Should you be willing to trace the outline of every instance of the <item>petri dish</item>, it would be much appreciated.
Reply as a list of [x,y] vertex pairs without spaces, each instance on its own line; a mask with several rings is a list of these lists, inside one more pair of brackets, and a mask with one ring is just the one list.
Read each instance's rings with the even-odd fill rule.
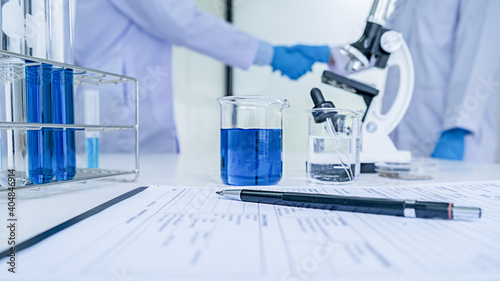
[[435,177],[433,175],[436,170],[436,164],[428,160],[420,160],[407,163],[389,162],[383,162],[375,163],[375,171],[382,177],[394,179],[405,180],[431,180]]

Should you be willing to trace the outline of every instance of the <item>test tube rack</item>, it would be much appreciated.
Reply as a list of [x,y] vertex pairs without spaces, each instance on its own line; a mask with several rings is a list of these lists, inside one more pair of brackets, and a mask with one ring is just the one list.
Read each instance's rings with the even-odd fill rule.
[[[135,88],[135,124],[117,125],[60,124],[48,123],[8,122],[0,119],[0,132],[5,131],[24,131],[48,129],[53,130],[71,130],[77,132],[97,132],[101,133],[128,130],[135,132],[135,150],[134,155],[130,157],[130,161],[134,161],[134,163],[127,163],[128,169],[92,169],[77,167],[75,178],[65,181],[58,181],[54,180],[48,183],[40,184],[33,184],[29,182],[25,186],[15,187],[19,189],[38,188],[47,186],[56,185],[100,179],[120,181],[133,181],[137,180],[139,173],[139,83],[136,79],[129,77],[82,67],[33,57],[5,51],[0,51],[0,84],[9,79],[24,79],[25,71],[25,66],[47,64],[63,69],[69,69],[73,70],[75,88],[82,86],[90,85],[94,87],[107,84],[122,84],[131,83],[130,88]],[[4,188],[0,188],[0,193],[7,190]],[[75,107],[75,111],[80,108]]]

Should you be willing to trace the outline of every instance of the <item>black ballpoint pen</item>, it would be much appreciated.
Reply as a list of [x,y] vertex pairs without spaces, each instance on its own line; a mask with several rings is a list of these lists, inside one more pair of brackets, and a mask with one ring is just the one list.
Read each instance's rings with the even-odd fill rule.
[[266,191],[239,189],[233,189],[229,190],[217,191],[217,194],[229,198],[249,202],[281,205],[293,207],[299,207],[320,209],[340,211],[375,214],[417,218],[467,220],[477,219],[481,217],[481,209],[473,207],[458,207],[450,203],[418,201],[414,200],[399,200],[379,198],[373,198],[342,196],[312,193],[281,192],[275,191]]

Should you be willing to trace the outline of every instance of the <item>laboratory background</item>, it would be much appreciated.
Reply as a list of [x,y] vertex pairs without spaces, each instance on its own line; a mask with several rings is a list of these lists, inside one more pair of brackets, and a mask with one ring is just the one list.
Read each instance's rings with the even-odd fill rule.
[[[357,40],[363,32],[372,1],[368,0],[345,1],[315,0],[310,1],[290,0],[275,0],[271,1],[259,0],[238,0],[233,3],[234,23],[238,28],[275,45],[292,45],[302,43],[313,45],[340,45]],[[173,76],[175,113],[181,153],[193,154],[219,149],[219,107],[215,99],[225,94],[225,65],[208,57],[181,47],[174,47],[173,58]],[[304,111],[313,105],[308,92],[312,87],[320,87],[328,101],[332,100],[340,108],[365,110],[366,106],[360,97],[321,83],[321,73],[329,67],[324,64],[316,64],[311,72],[307,74],[297,81],[293,81],[275,72],[271,74],[271,68],[251,67],[249,71],[234,69],[234,95],[269,95],[289,100],[291,107],[286,111],[284,135],[284,151],[294,153],[307,151],[307,121]],[[380,89],[384,88],[386,70],[371,69],[361,73],[352,74],[354,78],[376,86]],[[225,18],[225,1],[221,0],[206,1],[196,0],[201,10]],[[500,163],[500,151],[496,160]],[[438,131],[434,138],[440,138]]]
[[[234,2],[234,23],[238,28],[275,45],[293,45],[301,43],[312,45],[339,45],[356,40],[362,33],[371,4],[371,0],[349,1],[331,1],[327,0],[303,1],[285,1],[281,0],[271,1],[250,1],[240,0]],[[173,55],[173,77],[175,110],[181,153],[195,154],[219,148],[219,106],[215,100],[226,93],[225,74],[225,65],[215,60],[184,48],[175,47]],[[321,83],[321,73],[329,67],[324,64],[316,64],[313,70],[295,82],[277,72],[272,73],[271,68],[252,67],[247,71],[234,69],[234,95],[268,95],[287,99],[290,103],[290,109],[285,112],[284,151],[293,152],[307,152],[307,122],[305,111],[313,106],[309,93],[312,87],[319,87],[328,99],[332,99],[339,108],[366,109],[362,98]],[[199,8],[223,18],[225,14],[225,1],[220,0],[210,1],[197,0]],[[385,71],[374,70],[369,73],[355,74],[366,82],[383,86]],[[195,127],[201,131],[191,130]]]
[[[442,0],[435,11],[432,0],[21,0],[0,0],[0,44],[0,110],[0,274],[0,280],[469,280],[500,280],[500,140],[490,136],[500,136],[500,57],[488,58],[500,40],[488,36],[500,21],[500,0]],[[463,112],[437,112],[448,100],[462,102],[460,94],[470,98]],[[482,91],[470,95],[475,83],[463,77],[479,77]],[[458,98],[440,86],[452,83]],[[453,31],[436,29],[429,19],[440,23]],[[234,28],[204,14],[230,21]],[[397,20],[386,18],[396,10],[400,13]],[[442,118],[462,124],[438,124]],[[452,63],[452,50],[461,60]],[[409,101],[419,93],[414,108]],[[220,36],[221,45],[209,35]],[[412,19],[419,28],[411,29]],[[433,100],[433,91],[441,95]]]

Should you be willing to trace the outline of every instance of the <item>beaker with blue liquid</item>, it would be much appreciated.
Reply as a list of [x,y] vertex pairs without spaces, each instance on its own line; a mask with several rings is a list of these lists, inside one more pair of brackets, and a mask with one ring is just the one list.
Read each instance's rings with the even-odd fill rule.
[[283,137],[282,129],[283,125],[283,110],[289,107],[288,101],[266,96],[231,96],[218,99],[221,109],[221,145],[220,149],[221,159],[221,177],[224,183],[228,185],[243,186],[274,185],[278,183],[282,177],[283,167],[282,159]]

